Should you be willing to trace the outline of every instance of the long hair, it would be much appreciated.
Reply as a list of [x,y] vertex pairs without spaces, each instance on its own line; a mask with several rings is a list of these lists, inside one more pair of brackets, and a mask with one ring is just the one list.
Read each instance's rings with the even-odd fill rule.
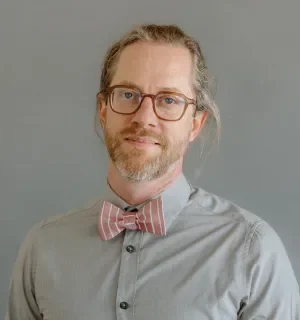
[[[110,86],[111,81],[115,72],[120,55],[126,47],[138,41],[152,41],[160,43],[180,45],[188,49],[192,56],[194,67],[194,80],[193,85],[197,103],[196,112],[206,111],[207,114],[205,122],[196,140],[200,139],[200,160],[211,151],[214,145],[219,145],[221,128],[220,111],[213,98],[212,87],[213,82],[210,80],[204,58],[198,42],[187,34],[180,28],[176,25],[166,25],[144,24],[133,28],[118,41],[113,44],[108,50],[103,61],[99,90],[102,94],[102,97],[107,101],[106,89]],[[206,155],[204,149],[208,151]],[[99,133],[96,128],[97,135]]]

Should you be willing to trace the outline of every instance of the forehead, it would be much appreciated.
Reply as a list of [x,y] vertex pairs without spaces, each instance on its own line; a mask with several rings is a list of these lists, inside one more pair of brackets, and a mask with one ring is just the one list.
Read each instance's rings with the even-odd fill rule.
[[189,96],[191,96],[193,92],[192,88],[193,78],[193,70],[192,57],[189,50],[179,45],[161,44],[153,42],[144,42],[140,41],[126,47],[121,54],[119,59],[111,85],[117,84],[123,81],[127,81],[135,83],[144,90],[148,92],[153,91],[153,93],[162,87],[176,87]]

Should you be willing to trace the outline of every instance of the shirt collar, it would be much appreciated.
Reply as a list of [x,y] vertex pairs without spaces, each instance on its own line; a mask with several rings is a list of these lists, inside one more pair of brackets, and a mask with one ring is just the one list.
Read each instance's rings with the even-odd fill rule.
[[191,192],[192,187],[187,180],[182,172],[165,190],[140,204],[135,206],[131,206],[117,195],[111,188],[107,182],[105,186],[105,190],[103,196],[103,200],[107,201],[115,205],[123,210],[126,207],[135,208],[139,209],[145,205],[149,201],[160,196],[162,197],[163,208],[163,212],[165,221],[166,231],[186,205],[189,199]]

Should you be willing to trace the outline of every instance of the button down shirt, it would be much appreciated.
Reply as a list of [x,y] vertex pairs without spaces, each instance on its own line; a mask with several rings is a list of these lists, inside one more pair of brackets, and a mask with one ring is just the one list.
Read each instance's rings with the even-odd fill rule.
[[[300,320],[299,288],[288,257],[283,245],[275,231],[262,219],[230,202],[189,184],[182,173],[162,194],[167,236],[156,235],[136,230],[125,230],[110,240],[102,241],[97,231],[97,220],[101,199],[83,209],[48,219],[34,226],[28,233],[20,249],[14,268],[10,286],[7,320],[31,320],[35,319],[58,320],[165,320],[251,319]],[[124,209],[128,204],[118,197],[108,186],[102,198]]]

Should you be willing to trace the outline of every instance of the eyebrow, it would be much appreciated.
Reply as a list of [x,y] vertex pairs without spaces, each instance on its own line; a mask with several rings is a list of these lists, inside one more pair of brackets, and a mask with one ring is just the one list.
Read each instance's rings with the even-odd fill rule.
[[[164,91],[173,92],[177,92],[183,94],[183,92],[179,89],[175,87],[162,87],[158,88],[158,91]],[[127,85],[132,86],[136,88],[140,91],[143,92],[143,90],[136,84],[130,81],[126,80],[120,82],[117,84],[122,85]]]

